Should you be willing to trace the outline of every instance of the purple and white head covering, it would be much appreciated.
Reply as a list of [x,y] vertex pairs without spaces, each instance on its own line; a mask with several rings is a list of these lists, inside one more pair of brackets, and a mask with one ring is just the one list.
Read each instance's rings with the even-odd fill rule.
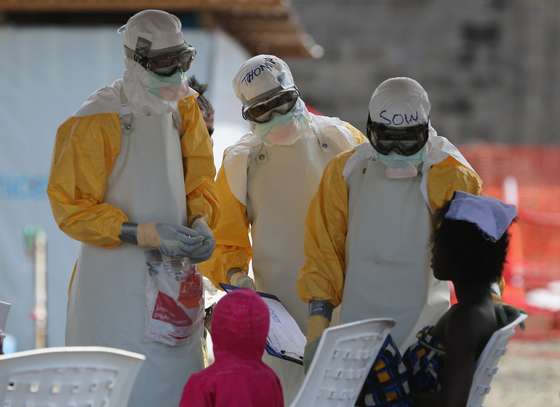
[[489,197],[478,196],[463,192],[457,190],[445,216],[446,219],[459,220],[468,222],[476,225],[487,237],[493,241],[499,240],[507,230],[517,215],[517,211],[515,206],[506,204],[497,199]]

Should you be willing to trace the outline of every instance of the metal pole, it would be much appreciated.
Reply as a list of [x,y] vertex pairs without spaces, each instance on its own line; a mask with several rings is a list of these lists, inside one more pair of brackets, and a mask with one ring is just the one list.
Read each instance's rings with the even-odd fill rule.
[[35,308],[34,312],[35,320],[35,348],[43,348],[47,347],[47,298],[48,294],[47,289],[47,238],[46,233],[42,230],[38,230],[35,236],[34,247],[35,279]]
[[45,232],[42,228],[34,226],[28,226],[24,228],[24,240],[27,254],[33,259],[34,287],[34,305],[32,315],[35,327],[35,348],[41,348],[47,347],[47,322],[48,314],[47,309],[48,305],[47,278],[47,236]]

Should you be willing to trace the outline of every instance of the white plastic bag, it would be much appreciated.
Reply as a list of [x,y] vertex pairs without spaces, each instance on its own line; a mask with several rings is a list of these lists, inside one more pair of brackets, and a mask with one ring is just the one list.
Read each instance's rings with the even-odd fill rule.
[[196,266],[189,263],[188,259],[162,259],[151,254],[147,260],[148,271],[146,287],[146,305],[145,340],[157,342],[172,346],[177,346],[188,342],[191,336],[201,332],[199,329],[203,321],[204,312],[203,284],[201,275],[197,271]]

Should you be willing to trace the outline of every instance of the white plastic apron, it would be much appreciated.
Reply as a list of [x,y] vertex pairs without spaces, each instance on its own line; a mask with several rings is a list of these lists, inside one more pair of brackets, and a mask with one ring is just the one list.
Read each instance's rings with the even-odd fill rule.
[[404,179],[390,179],[385,176],[385,166],[381,163],[368,158],[354,169],[347,179],[349,190],[349,215],[346,248],[346,269],[345,284],[342,301],[341,318],[343,323],[378,317],[388,317],[397,320],[391,334],[401,351],[414,342],[417,330],[426,325],[435,323],[449,306],[449,291],[447,283],[434,279],[430,266],[429,243],[431,232],[431,215],[421,191],[421,176]]
[[[78,262],[76,275],[70,293],[67,326],[66,345],[92,345],[116,347],[144,354],[146,359],[135,383],[129,403],[129,407],[177,407],[184,384],[189,375],[203,368],[202,343],[202,330],[185,345],[174,347],[144,341],[144,315],[147,269],[144,250],[126,243],[116,249],[105,249],[83,244]],[[135,114],[130,131],[123,128],[120,154],[109,179],[105,201],[124,210],[132,221],[140,223],[157,221],[175,224],[186,224],[186,201],[180,139],[173,122],[172,113],[160,115],[147,115]]]
[[[257,289],[277,295],[305,334],[308,315],[308,306],[297,297],[296,286],[297,273],[304,261],[304,227],[308,206],[318,187],[325,165],[342,150],[335,143],[314,134],[310,127],[306,127],[303,135],[291,146],[263,145],[253,150],[249,157],[247,180],[247,212],[250,221],[253,253],[253,269]],[[288,405],[295,396],[304,378],[303,368],[293,363],[270,357],[265,353],[264,361],[273,368],[280,378],[284,393],[284,401]]]

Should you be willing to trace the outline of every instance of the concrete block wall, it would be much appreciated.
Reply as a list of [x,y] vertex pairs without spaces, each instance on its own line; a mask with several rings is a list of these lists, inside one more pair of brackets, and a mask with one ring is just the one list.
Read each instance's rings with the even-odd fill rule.
[[560,1],[551,0],[292,0],[304,26],[325,49],[325,56],[319,60],[288,60],[305,99],[325,114],[338,116],[364,130],[367,113],[367,105],[372,92],[379,83],[390,76],[410,76],[418,80],[428,91],[432,104],[432,122],[440,134],[459,144],[483,141],[514,143],[558,143],[557,129],[560,123]]

